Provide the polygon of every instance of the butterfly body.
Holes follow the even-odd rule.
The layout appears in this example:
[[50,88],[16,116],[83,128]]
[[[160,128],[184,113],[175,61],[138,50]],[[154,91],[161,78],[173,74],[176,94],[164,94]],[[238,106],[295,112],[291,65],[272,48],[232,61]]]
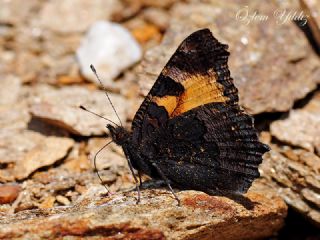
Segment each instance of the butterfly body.
[[121,145],[128,160],[129,166],[154,178],[160,178],[166,181],[170,188],[169,182],[174,183],[177,187],[199,190],[209,193],[221,192],[236,193],[245,193],[249,188],[254,180],[259,176],[258,167],[262,160],[262,155],[269,150],[268,146],[260,142],[253,124],[253,118],[244,112],[238,105],[238,92],[230,75],[227,64],[228,57],[227,46],[218,42],[207,28],[192,34],[183,41],[162,71],[157,80],[137,112],[132,123],[132,133],[121,127],[108,127],[115,142]]

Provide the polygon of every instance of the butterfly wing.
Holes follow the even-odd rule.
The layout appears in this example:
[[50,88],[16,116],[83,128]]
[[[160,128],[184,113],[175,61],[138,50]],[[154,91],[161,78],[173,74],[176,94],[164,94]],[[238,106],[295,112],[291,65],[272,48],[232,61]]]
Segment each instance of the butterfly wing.
[[233,192],[245,192],[250,186],[253,180],[259,176],[258,167],[262,160],[262,155],[270,148],[259,142],[251,117],[245,113],[239,108],[237,90],[230,75],[227,64],[228,57],[227,46],[220,43],[214,38],[209,29],[203,29],[192,34],[184,40],[166,65],[136,114],[133,123],[133,141],[139,146],[148,146],[140,149],[142,155],[147,156],[151,161],[155,161],[169,179],[183,186],[205,191],[218,190],[225,190]]

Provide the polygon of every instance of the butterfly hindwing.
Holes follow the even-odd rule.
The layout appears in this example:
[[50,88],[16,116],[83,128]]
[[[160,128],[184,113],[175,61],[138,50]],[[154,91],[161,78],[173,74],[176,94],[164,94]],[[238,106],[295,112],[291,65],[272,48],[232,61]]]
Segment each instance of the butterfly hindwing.
[[[259,177],[258,165],[262,162],[262,156],[269,148],[260,142],[254,129],[251,117],[223,103],[211,103],[196,108],[173,119],[168,121],[168,127],[160,138],[169,138],[162,141],[172,143],[165,145],[166,153],[162,152],[158,161],[159,165],[170,177],[172,181],[180,185],[194,189],[199,189],[207,192],[224,191],[241,193],[246,192],[255,178]],[[178,128],[186,123],[190,127]],[[175,143],[179,143],[178,145],[185,147],[176,148]],[[171,129],[178,125],[175,131]]]
[[216,191],[246,192],[253,180],[259,176],[258,167],[262,160],[262,155],[270,148],[259,142],[256,132],[253,126],[253,119],[239,108],[237,90],[230,75],[227,64],[228,57],[227,46],[220,43],[214,38],[208,29],[203,29],[192,34],[184,40],[166,65],[136,114],[133,123],[133,143],[138,146],[139,155],[146,157],[146,161],[155,162],[168,179],[180,186],[210,192]]

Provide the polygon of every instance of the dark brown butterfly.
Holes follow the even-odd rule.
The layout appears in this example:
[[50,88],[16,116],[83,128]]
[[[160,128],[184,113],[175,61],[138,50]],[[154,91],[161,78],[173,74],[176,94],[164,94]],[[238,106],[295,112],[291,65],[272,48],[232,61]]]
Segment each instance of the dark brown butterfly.
[[258,167],[262,160],[262,155],[270,150],[268,146],[260,142],[253,124],[253,118],[245,113],[238,105],[238,90],[234,85],[227,64],[229,54],[227,45],[222,44],[215,39],[209,29],[203,29],[193,33],[183,41],[164,68],[134,117],[132,125],[132,133],[120,126],[107,125],[114,142],[122,147],[137,185],[139,202],[140,194],[138,180],[134,173],[133,169],[148,175],[153,178],[164,180],[179,202],[171,187],[170,182],[179,188],[199,190],[209,193],[224,193],[241,194],[246,192],[252,184],[253,180],[259,177]]

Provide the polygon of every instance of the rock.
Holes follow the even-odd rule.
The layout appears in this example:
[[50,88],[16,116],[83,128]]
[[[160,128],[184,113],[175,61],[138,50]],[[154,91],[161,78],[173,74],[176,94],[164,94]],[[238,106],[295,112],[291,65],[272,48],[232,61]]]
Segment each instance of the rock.
[[39,58],[38,58],[33,54],[27,51],[20,52],[22,53],[17,54],[15,63],[14,70],[18,75],[23,83],[28,83],[33,81],[40,75],[41,69],[42,67],[42,70],[44,66],[41,62]]
[[92,25],[77,51],[77,58],[81,69],[81,73],[88,79],[94,82],[98,82],[95,77],[90,68],[90,64],[94,65],[103,82],[104,85],[111,88],[113,84],[112,80],[120,74],[125,69],[131,66],[142,58],[142,53],[140,47],[128,31],[120,25],[118,24],[105,21],[99,21]]
[[[135,38],[140,45],[143,53],[147,51],[147,50],[156,46],[158,46],[161,41],[162,35],[162,33],[160,29],[157,25],[146,20],[142,14],[141,13],[138,17],[130,19],[123,23],[123,26],[129,30],[134,38]],[[133,72],[127,71],[123,74],[133,74],[137,75]],[[120,77],[121,81],[124,76],[122,75]]]
[[152,40],[156,42],[160,42],[161,36],[159,29],[154,25],[152,24],[146,24],[142,26],[143,27],[133,29],[132,34],[139,43],[144,44],[151,40]]
[[[94,182],[102,184],[107,184],[111,192],[116,192],[121,190],[126,191],[131,188],[135,187],[135,182],[133,178],[130,170],[127,163],[127,160],[124,155],[122,148],[113,143],[112,143],[98,154],[96,160],[96,165],[103,182],[101,183],[97,176]],[[89,159],[91,163],[92,169],[94,169],[94,157],[99,150],[107,143],[112,139],[96,138],[92,138],[88,141],[87,150]],[[116,178],[115,173],[118,177]]]
[[115,11],[112,16],[111,20],[117,22],[121,22],[121,23],[127,19],[134,18],[139,14],[139,12],[143,6],[141,1],[139,0],[138,1],[134,0],[122,0],[118,1],[118,4],[121,4],[121,8],[118,9],[118,11]]
[[23,157],[24,158],[17,162],[13,170],[16,179],[22,180],[27,177],[36,170],[40,168],[45,166],[49,166],[55,163],[55,162],[64,158],[72,146],[74,142],[71,138],[51,137],[42,137],[39,135],[34,134],[33,138],[34,142],[36,136],[38,139],[36,145],[29,150]]
[[57,199],[53,196],[48,196],[39,206],[40,209],[49,209],[53,207],[56,200]]
[[[14,1],[1,1],[0,22],[2,24],[12,24],[16,25],[24,23],[29,17],[30,12],[36,7],[40,4],[38,0],[34,0],[28,1],[28,5],[22,0],[16,0]],[[23,4],[25,5],[22,9],[21,5]]]
[[21,190],[21,187],[17,185],[0,185],[0,204],[8,204],[12,203],[18,196]]
[[144,0],[140,0],[143,4],[144,6],[151,7],[164,8],[168,8],[174,4],[175,3],[181,0],[164,0],[160,1]]
[[70,203],[69,199],[61,195],[57,195],[59,196],[56,196],[56,200],[63,205],[69,205]]
[[40,119],[34,117],[33,116],[29,122],[28,123],[28,127],[27,125],[28,130],[34,131],[35,132],[40,133],[45,136],[68,137],[70,136],[69,132],[64,129],[60,128],[62,127],[52,125],[45,122]]
[[75,143],[72,149],[69,153],[67,157],[64,161],[58,168],[61,168],[67,170],[70,174],[77,173],[81,173],[86,171],[92,169],[92,166],[88,158],[85,146],[86,144],[83,142],[77,143],[79,142]]
[[[274,16],[274,11],[280,7],[273,2],[263,2],[258,4],[254,1],[243,1],[221,5],[220,1],[213,0],[208,3],[175,4],[171,11],[171,24],[165,34],[161,45],[150,50],[146,54],[138,70],[142,91],[145,96],[166,63],[183,39],[194,31],[206,27],[210,28],[216,38],[221,42],[229,45],[230,56],[229,63],[231,74],[239,90],[240,102],[252,115],[264,112],[287,111],[291,108],[295,100],[303,98],[306,94],[315,89],[320,80],[320,63],[304,35],[290,20],[280,24]],[[252,14],[256,12],[262,15],[270,16],[267,21],[252,21],[248,23],[248,18],[241,17],[237,19],[237,13],[245,14],[247,10]]]
[[[312,15],[315,19],[316,23],[317,21],[318,28],[320,25],[320,17],[318,13],[319,13],[320,7],[320,3],[318,1],[312,0],[301,0],[299,1],[302,6],[304,2],[304,4],[309,8],[307,9],[310,9]],[[304,7],[303,9],[305,10]]]
[[119,1],[115,0],[110,0],[106,1],[96,0],[89,1],[81,0],[73,0],[65,2],[60,2],[59,0],[56,0],[45,3],[39,15],[40,23],[43,28],[52,30],[58,33],[67,34],[78,32],[84,32],[92,24],[96,21],[102,19],[110,19],[115,12],[121,8]]
[[83,238],[94,236],[103,238],[132,239],[239,239],[256,239],[271,236],[282,226],[286,212],[286,206],[281,199],[275,196],[269,198],[261,194],[253,192],[247,194],[247,201],[253,205],[250,211],[242,201],[238,203],[225,197],[210,196],[200,192],[192,191],[184,191],[178,193],[182,203],[179,208],[168,190],[148,190],[142,191],[142,202],[136,205],[136,192],[121,193],[106,197],[99,197],[102,188],[91,188],[85,197],[80,199],[76,205],[68,207],[26,211],[0,218],[0,238],[42,238],[74,237]]
[[160,30],[164,31],[168,28],[170,20],[170,17],[167,11],[157,8],[148,8],[143,11],[143,15],[144,19],[152,24],[156,25]]
[[319,203],[320,195],[320,158],[313,153],[302,149],[293,149],[288,146],[277,146],[272,144],[272,151],[264,155],[264,160],[259,169],[260,169],[262,176],[267,180],[265,183],[270,190],[276,190],[279,196],[280,196],[285,200],[287,204],[300,213],[316,225],[320,227],[320,201]]
[[306,106],[301,109],[291,110],[288,118],[281,120],[275,121],[270,125],[271,134],[277,138],[277,139],[293,146],[296,146],[304,148],[312,152],[317,151],[320,156],[320,95],[319,91],[313,98]]
[[[109,119],[114,122],[120,123],[108,102],[104,92],[96,90],[89,90],[83,87],[75,86],[64,87],[59,89],[52,88],[46,85],[40,85],[34,88],[32,99],[30,101],[31,107],[30,111],[33,116],[53,125],[57,126],[66,130],[73,134],[85,136],[96,135],[103,135],[106,131],[106,125],[108,122],[80,109],[79,106],[82,105],[88,109]],[[127,104],[125,99],[121,96],[109,93],[111,99],[121,120],[125,122],[126,118]]]
[[26,128],[31,118],[29,114],[28,109],[26,103],[21,101],[20,103],[10,105],[2,106],[0,108],[0,127],[1,131],[0,134],[0,138],[4,137],[11,133],[13,131],[19,131]]
[[[122,150],[117,152],[112,149],[112,148],[119,147],[117,146],[112,146],[110,145],[104,149],[98,156],[97,154],[97,169],[99,170],[111,168],[127,167],[126,161],[127,163],[127,161],[122,152]],[[91,159],[92,164],[92,168],[94,167],[93,162],[94,157],[97,152],[107,143],[112,139],[92,138],[88,141],[88,144],[87,151],[89,151],[89,159]]]
[[[12,50],[8,50],[4,49],[6,45],[7,41],[5,40],[6,38],[7,37],[3,36],[1,37],[0,38],[0,45],[4,46],[2,47],[4,48],[0,48],[0,60],[2,63],[0,67],[0,75],[6,75],[11,72],[12,73],[13,72],[12,69],[14,65],[16,55]],[[8,38],[10,38],[12,34],[12,32],[11,28],[3,26],[2,28],[0,25],[0,31],[5,33],[2,34],[4,35],[7,34],[9,35]]]
[[46,136],[34,131],[23,129],[10,129],[10,128],[0,132],[0,140],[1,144],[0,149],[0,163],[2,167],[0,170],[0,182],[12,181],[15,179],[23,179],[29,176],[33,172],[39,168],[50,165],[63,158],[72,146],[74,141],[69,138],[54,136]]
[[84,79],[79,76],[62,76],[58,78],[57,82],[62,85],[66,85],[79,84],[84,82]]
[[316,49],[317,47],[318,55],[320,52],[320,14],[319,16],[320,9],[320,5],[319,1],[309,0],[300,0],[301,9],[304,11],[305,15],[308,15],[307,19],[307,23],[310,30],[314,39],[315,45]]
[[[79,198],[80,198],[93,186],[97,186],[101,189],[104,189],[99,179],[96,174],[92,169],[79,172],[72,172],[62,163],[57,167],[53,167],[46,171],[38,171],[33,174],[31,179],[25,180],[23,183],[23,194],[20,194],[19,198],[20,198],[16,205],[11,211],[16,212],[22,211],[27,209],[48,208],[59,205],[64,205],[67,201],[58,196],[59,195],[68,199],[71,204],[76,204]],[[122,184],[126,183],[127,187],[133,188],[135,186],[133,179],[130,186],[124,179],[126,172],[122,169],[112,168],[114,169],[103,170],[99,172],[103,179],[105,185],[106,183],[113,192],[119,191]]]
[[0,76],[1,80],[0,95],[1,96],[0,101],[0,106],[2,105],[6,105],[15,103],[18,97],[19,91],[20,91],[21,83],[19,78],[15,76],[11,75],[7,75],[5,76]]

